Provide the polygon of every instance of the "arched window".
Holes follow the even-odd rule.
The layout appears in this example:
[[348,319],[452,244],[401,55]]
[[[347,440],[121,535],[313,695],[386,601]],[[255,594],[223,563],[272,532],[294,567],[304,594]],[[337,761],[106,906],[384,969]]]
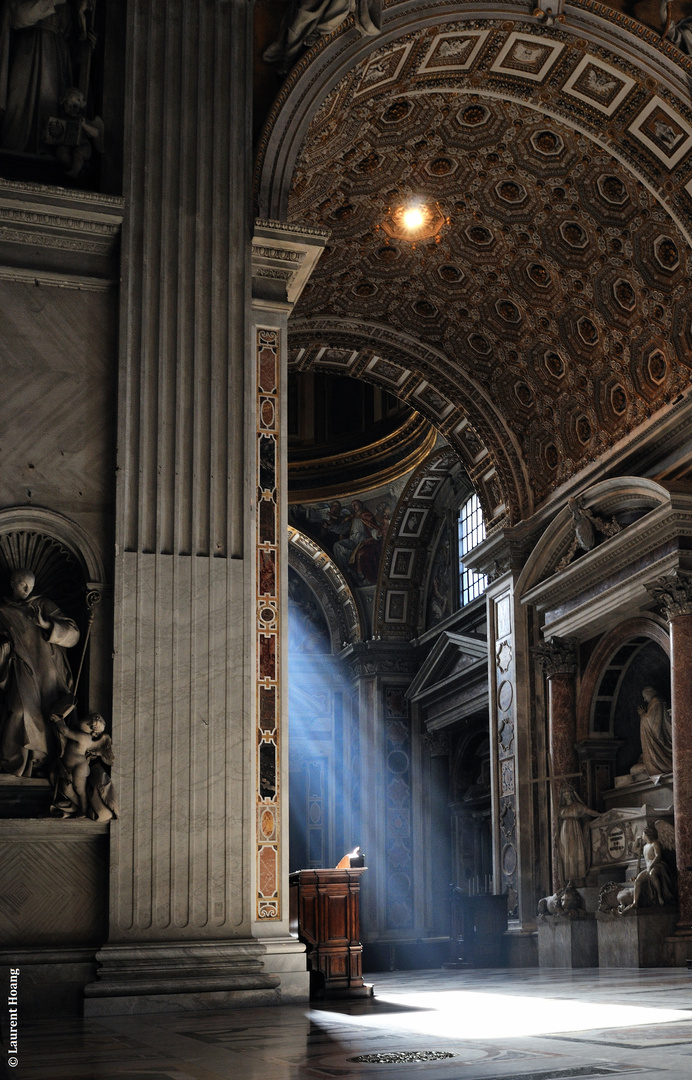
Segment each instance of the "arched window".
[[462,504],[459,512],[458,523],[458,538],[460,601],[461,606],[465,606],[482,594],[487,586],[487,579],[485,575],[477,572],[465,566],[463,558],[485,539],[486,534],[481,507],[477,495],[474,494]]

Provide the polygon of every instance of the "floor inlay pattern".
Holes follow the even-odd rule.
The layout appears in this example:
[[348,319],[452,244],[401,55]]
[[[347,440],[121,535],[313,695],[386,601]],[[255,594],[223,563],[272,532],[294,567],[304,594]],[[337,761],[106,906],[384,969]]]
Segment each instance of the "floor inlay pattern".
[[[685,1080],[689,1075],[692,1036],[692,975],[683,969],[591,970],[484,970],[370,973],[367,980],[375,985],[375,999],[202,1012],[119,1016],[79,1021],[46,1018],[34,1025],[24,1024],[19,1066],[11,1071],[13,1080],[361,1080],[375,1075],[430,1080],[580,1080],[604,1076],[642,1080]],[[422,1050],[444,1055],[436,1060],[421,1060]]]

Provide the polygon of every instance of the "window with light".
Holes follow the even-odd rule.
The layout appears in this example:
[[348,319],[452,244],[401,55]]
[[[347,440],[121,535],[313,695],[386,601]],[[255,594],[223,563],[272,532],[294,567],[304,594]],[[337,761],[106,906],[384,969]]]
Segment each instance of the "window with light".
[[484,592],[487,585],[486,575],[477,572],[465,566],[463,558],[485,539],[486,534],[481,507],[477,495],[473,494],[461,507],[458,520],[459,579],[460,585],[460,600],[461,606],[465,606],[477,598]]

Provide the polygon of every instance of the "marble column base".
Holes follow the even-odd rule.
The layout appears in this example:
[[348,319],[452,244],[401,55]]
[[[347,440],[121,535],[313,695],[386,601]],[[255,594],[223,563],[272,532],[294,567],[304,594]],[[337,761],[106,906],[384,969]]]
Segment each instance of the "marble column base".
[[538,967],[538,936],[535,931],[510,928],[502,937],[503,953],[507,967]]
[[692,966],[692,932],[681,932],[678,930],[674,935],[667,940],[667,945],[671,949],[673,958],[673,966],[680,967],[688,967]]
[[96,977],[95,949],[58,948],[48,946],[30,949],[14,948],[0,950],[0,978],[4,987],[9,986],[9,968],[20,968],[20,983],[19,987],[22,1021],[26,1024],[33,1024],[47,1019],[72,1018],[81,1017],[84,987]]
[[587,968],[598,967],[599,961],[597,924],[594,917],[571,919],[558,916],[546,915],[538,918],[538,946],[539,968]]
[[264,964],[266,949],[262,943],[245,940],[237,942],[208,942],[121,944],[108,944],[95,955],[99,966],[98,980],[85,986],[84,1016],[193,1010],[276,1003],[281,1000],[278,991],[281,980],[279,974],[268,974]]
[[283,1003],[301,1004],[309,1001],[309,975],[307,964],[305,945],[292,936],[286,938],[264,938],[261,942],[264,951],[263,960],[263,972],[280,980],[278,990],[279,1000]]
[[604,967],[650,967],[675,966],[675,959],[669,941],[675,930],[678,916],[674,909],[645,909],[623,916],[597,912],[599,966]]

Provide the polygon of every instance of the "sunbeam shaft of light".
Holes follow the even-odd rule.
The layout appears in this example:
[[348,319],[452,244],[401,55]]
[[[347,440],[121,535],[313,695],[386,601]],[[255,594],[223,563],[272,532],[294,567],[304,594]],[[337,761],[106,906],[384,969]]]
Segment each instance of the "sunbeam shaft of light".
[[391,1013],[380,1012],[376,1015],[342,1015],[341,1022],[367,1028],[380,1028],[453,1039],[501,1039],[614,1028],[628,1028],[692,1020],[692,1014],[688,1011],[570,1000],[460,991],[410,994],[377,994],[378,1006],[389,1003],[396,1007]]

